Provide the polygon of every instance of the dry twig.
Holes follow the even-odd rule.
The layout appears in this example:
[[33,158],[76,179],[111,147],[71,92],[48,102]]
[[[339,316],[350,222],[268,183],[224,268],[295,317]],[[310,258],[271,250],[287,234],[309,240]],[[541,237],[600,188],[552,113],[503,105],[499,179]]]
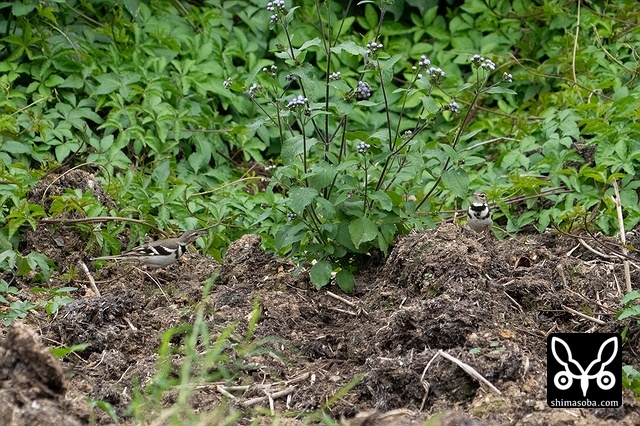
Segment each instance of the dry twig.
[[441,356],[456,364],[466,372],[482,384],[484,384],[497,394],[501,396],[501,392],[492,384],[479,373],[479,372],[469,365],[452,356],[443,350],[438,350],[438,351],[427,364],[420,379],[422,385],[425,389],[426,394],[423,398],[420,411],[421,410],[422,412],[430,387],[429,383],[424,380],[424,378],[428,369],[437,356]]
[[358,305],[340,296],[335,294],[330,291],[327,291],[327,295],[337,300],[342,302],[351,307],[355,307]]
[[275,400],[281,397],[286,396],[294,392],[297,386],[293,386],[281,391],[268,394],[268,396],[253,398],[243,402],[241,405],[246,408],[262,403],[271,399]]
[[84,271],[87,276],[92,289],[93,289],[94,293],[98,298],[102,295],[96,285],[95,281],[91,274],[86,265],[83,261],[80,261],[80,265],[82,270]]
[[603,325],[607,324],[603,321],[575,310],[564,305],[561,305],[562,309],[573,314],[581,317],[594,322],[597,324],[602,325]]
[[616,258],[615,256],[606,254],[599,251],[598,251],[587,244],[582,238],[578,238],[580,244],[588,250],[600,257],[607,259],[612,259]]
[[[623,255],[628,256],[628,251],[626,247],[626,238],[623,217],[620,195],[616,179],[613,179],[613,188],[614,186],[615,197],[612,197],[614,202],[615,202],[619,225],[619,232]],[[627,293],[632,291],[630,272],[629,261],[625,259],[623,262],[625,276],[626,288]]]

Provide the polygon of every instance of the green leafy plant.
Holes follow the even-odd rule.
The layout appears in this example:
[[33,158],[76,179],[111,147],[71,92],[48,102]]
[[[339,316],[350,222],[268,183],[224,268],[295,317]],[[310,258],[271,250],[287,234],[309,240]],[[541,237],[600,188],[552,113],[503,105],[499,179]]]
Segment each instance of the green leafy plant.
[[36,273],[32,279],[35,282],[48,282],[51,275],[52,262],[45,255],[36,252],[32,252],[24,256],[13,250],[6,250],[0,254],[0,266],[4,270],[14,270],[16,275],[20,277],[37,270],[40,272]]
[[[87,402],[88,400],[89,407],[93,409],[98,408],[105,412],[113,422],[117,425],[119,424],[117,413],[113,406],[109,403],[105,401],[95,399],[90,397],[86,397]],[[92,411],[91,423],[95,423],[95,415]]]
[[[623,308],[617,313],[617,320],[623,320],[632,317],[636,318],[639,325],[640,323],[640,304],[636,303],[640,300],[640,291],[634,290],[624,295],[620,302]],[[627,365],[622,367],[622,383],[624,388],[629,389],[634,392],[640,400],[640,372],[630,365]],[[628,330],[626,328],[623,337]]]
[[[10,303],[2,296],[2,293],[17,294],[17,289],[8,285],[5,291],[0,290],[0,303],[9,304],[5,312],[0,314],[0,319],[2,319],[4,325],[8,325],[17,319],[24,319],[30,311],[44,308],[45,312],[50,315],[56,314],[59,308],[74,301],[67,293],[77,290],[73,287],[65,287],[58,289],[45,289],[41,287],[34,287],[31,291],[34,293],[44,293],[52,297],[35,303],[27,300],[21,301],[17,301]],[[0,287],[7,285],[4,280],[0,280]]]
[[640,291],[635,290],[627,293],[623,297],[619,303],[624,307],[617,314],[617,319],[622,320],[632,316],[636,317],[640,317],[640,303],[636,303],[640,301]]
[[9,285],[10,284],[5,281],[6,280],[0,279],[0,303],[7,304],[9,304],[9,301],[3,296],[6,294],[16,294],[18,293],[18,289],[16,287]]
[[634,392],[638,399],[640,399],[640,371],[636,370],[633,366],[628,365],[622,367],[622,384],[624,388],[629,389]]
[[41,301],[38,305],[45,308],[45,312],[50,315],[56,314],[59,308],[73,302],[75,300],[67,295],[70,293],[78,289],[74,287],[67,287],[48,289],[39,286],[31,289],[31,292],[45,294],[51,296],[49,299]]
[[29,312],[40,307],[38,304],[34,304],[28,301],[15,301],[10,304],[8,308],[4,313],[0,314],[0,317],[3,321],[3,325],[10,325],[14,321],[18,319],[25,319]]
[[[320,37],[293,41],[291,34],[302,29],[296,25],[297,6],[288,10],[283,1],[268,3],[270,29],[279,31],[274,59],[287,69],[281,73],[278,65],[263,66],[244,86],[229,79],[225,85],[235,91],[244,91],[266,117],[261,123],[272,125],[275,131],[264,136],[281,146],[281,165],[274,167],[269,191],[283,195],[272,211],[275,250],[303,261],[312,261],[309,278],[318,289],[328,284],[332,276],[343,291],[351,291],[354,283],[353,273],[362,255],[376,251],[386,254],[395,236],[434,222],[432,215],[443,203],[437,200],[448,197],[467,199],[471,179],[461,164],[465,159],[473,165],[473,157],[465,155],[466,141],[478,131],[468,131],[467,123],[478,101],[486,95],[516,94],[502,84],[512,82],[512,76],[504,72],[491,84],[497,65],[479,55],[467,55],[469,79],[453,89],[445,85],[446,72],[436,66],[423,54],[412,64],[399,51],[402,47],[393,44],[393,38],[384,37],[386,2],[370,2],[381,7],[377,16],[371,4],[366,4],[365,42],[359,43],[351,36],[341,37],[340,29],[350,24],[346,12],[340,20],[327,2],[318,9],[316,26],[323,29]],[[462,109],[456,100],[464,101],[468,105]],[[356,64],[348,68],[341,64]],[[288,223],[280,224],[284,216]]]
[[50,351],[52,354],[58,358],[62,358],[69,354],[80,352],[86,349],[90,345],[86,344],[79,344],[68,347],[51,348]]

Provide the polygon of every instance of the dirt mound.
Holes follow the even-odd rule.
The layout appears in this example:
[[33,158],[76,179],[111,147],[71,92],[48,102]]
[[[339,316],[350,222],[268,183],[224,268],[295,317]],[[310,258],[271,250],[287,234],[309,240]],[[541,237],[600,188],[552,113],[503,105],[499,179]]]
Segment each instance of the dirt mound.
[[61,363],[42,344],[32,330],[20,323],[16,323],[9,328],[0,343],[0,417],[6,421],[11,420],[11,425],[59,424],[72,426],[85,424],[89,416],[88,406],[77,400],[75,406],[65,398],[67,387],[67,379]]
[[[256,302],[262,311],[253,338],[265,340],[269,355],[255,358],[244,376],[234,378],[228,385],[249,385],[233,395],[238,411],[270,403],[264,392],[275,394],[275,410],[314,411],[349,385],[357,384],[328,408],[332,416],[350,418],[350,425],[418,425],[440,412],[439,424],[613,425],[640,424],[640,404],[625,390],[623,408],[605,410],[551,409],[546,406],[546,335],[550,332],[622,331],[627,325],[630,342],[637,341],[638,325],[633,321],[617,321],[615,315],[621,295],[615,277],[623,277],[621,264],[601,259],[569,238],[549,233],[499,241],[483,240],[452,225],[444,226],[399,238],[386,261],[373,262],[357,274],[354,294],[344,295],[334,285],[317,292],[309,283],[305,272],[293,276],[294,264],[262,252],[258,236],[247,235],[232,244],[222,265],[198,253],[188,253],[180,262],[156,273],[159,286],[139,271],[117,263],[95,271],[101,296],[92,293],[80,275],[70,283],[78,288],[77,299],[51,318],[30,316],[26,320],[49,341],[63,346],[89,342],[89,349],[64,360],[65,370],[76,373],[69,379],[65,398],[76,401],[86,396],[111,403],[123,424],[131,423],[126,410],[136,386],[149,384],[158,367],[158,348],[165,330],[194,322],[195,306],[205,303],[212,335],[235,323],[235,333],[243,337]],[[44,252],[66,268],[85,258],[83,239],[69,227],[58,226],[54,235],[49,228],[24,237],[24,248]],[[75,419],[87,419],[86,407],[68,405],[62,397],[65,387],[57,384],[54,392],[30,394],[25,381],[5,373],[3,389],[13,389],[5,409],[9,413],[46,394],[48,403]],[[204,389],[193,394],[194,409],[210,409],[225,399],[221,392]],[[623,363],[638,366],[637,353],[624,346]],[[452,360],[469,365],[490,383],[481,383]],[[23,279],[19,298],[29,300],[28,281]],[[64,237],[65,253],[57,257],[56,238]],[[41,361],[57,372],[56,361],[42,356]],[[208,295],[202,296],[204,283],[216,279]],[[106,414],[98,412],[97,423],[111,423]],[[575,311],[597,319],[598,323],[577,315]],[[297,425],[303,421],[287,420],[286,424]],[[631,280],[640,282],[637,270]],[[7,336],[3,347],[12,347]]]

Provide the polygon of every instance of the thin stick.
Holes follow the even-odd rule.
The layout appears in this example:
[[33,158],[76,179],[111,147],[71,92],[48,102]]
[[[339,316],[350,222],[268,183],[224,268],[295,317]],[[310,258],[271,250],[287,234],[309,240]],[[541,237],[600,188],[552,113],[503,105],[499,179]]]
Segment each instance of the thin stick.
[[518,308],[521,313],[524,313],[522,306],[510,296],[509,295],[506,291],[503,291],[503,292],[512,303]]
[[334,307],[329,307],[328,309],[338,312],[346,314],[357,317],[359,315],[355,312],[349,311]]
[[594,322],[597,324],[602,325],[607,324],[603,321],[585,314],[573,309],[568,307],[564,305],[561,305],[562,308],[568,312]]
[[615,258],[614,256],[603,253],[598,251],[587,244],[583,239],[579,238],[578,239],[578,240],[582,246],[596,255],[606,259],[610,259]]
[[565,256],[570,257],[575,250],[580,247],[580,244],[578,244],[566,253]]
[[422,411],[426,402],[430,389],[430,385],[426,380],[425,382],[424,378],[428,369],[432,363],[437,357],[439,354],[437,351],[436,353],[430,360],[425,367],[421,376],[420,381],[422,385],[425,390],[425,394],[422,400],[421,406],[419,411]]
[[564,273],[563,268],[561,264],[558,264],[556,268],[562,280],[564,287],[567,288],[569,287],[568,284],[566,277]]
[[242,385],[244,386],[225,386],[224,389],[228,391],[246,391],[252,386],[246,385]]
[[227,391],[223,386],[219,385],[217,385],[216,388],[217,391],[231,400],[236,400],[236,397]]
[[439,349],[438,354],[456,364],[473,377],[482,383],[486,385],[493,391],[499,395],[501,395],[501,391],[500,391],[472,367],[447,353]]
[[[578,297],[586,302],[590,304],[593,303],[599,308],[605,311],[608,311],[608,314],[614,314],[616,313],[616,309],[611,308],[602,304],[598,301],[594,301],[579,293],[569,288],[566,288],[567,291],[572,294]],[[614,277],[617,281],[617,279],[614,273]],[[619,288],[618,286],[618,290],[620,290]],[[620,296],[620,291],[619,294]]]
[[357,305],[358,304],[349,301],[340,296],[335,294],[330,291],[327,291],[327,295],[333,298],[346,304],[351,307],[356,307]]
[[285,381],[285,385],[289,385],[298,383],[304,381],[310,377],[310,373],[308,372],[304,373],[303,373],[289,380]]
[[124,321],[129,325],[132,331],[138,331],[138,330],[128,318],[124,317]]
[[99,290],[96,285],[95,281],[92,276],[86,265],[83,261],[80,261],[80,265],[82,270],[84,271],[87,276],[92,289],[97,297],[101,297],[101,294]]
[[265,393],[268,398],[271,415],[274,416],[275,414],[275,404],[274,399],[271,394],[266,391],[265,392]]
[[622,294],[622,293],[617,276],[616,274],[613,274],[614,279],[617,291],[618,296],[620,297]]
[[52,224],[60,223],[64,225],[68,224],[79,223],[97,223],[113,221],[123,221],[137,223],[153,229],[165,237],[169,237],[167,233],[159,228],[142,220],[132,218],[122,217],[112,217],[108,216],[106,217],[94,217],[86,218],[68,219],[60,218],[62,219],[45,218],[40,220],[41,223]]
[[[620,239],[623,253],[626,257],[628,255],[628,251],[626,247],[626,238],[623,217],[620,195],[616,179],[612,179],[615,194],[615,198],[612,197],[616,205],[616,209],[618,218]],[[626,289],[627,293],[632,291],[629,262],[625,259],[623,263],[625,275]]]
[[275,399],[288,395],[294,392],[297,387],[295,386],[290,387],[290,388],[277,392],[270,394],[270,397],[267,396],[254,398],[243,402],[241,405],[246,408],[256,405],[269,400],[270,398]]

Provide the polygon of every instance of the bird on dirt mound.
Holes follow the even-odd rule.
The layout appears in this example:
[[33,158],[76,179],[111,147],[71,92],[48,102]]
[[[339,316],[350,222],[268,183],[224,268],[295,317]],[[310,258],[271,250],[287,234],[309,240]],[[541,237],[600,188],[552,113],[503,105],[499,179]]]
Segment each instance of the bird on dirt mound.
[[188,245],[194,242],[200,237],[207,233],[203,230],[186,230],[180,237],[161,240],[156,241],[134,248],[119,255],[107,256],[92,258],[91,261],[102,260],[133,260],[137,261],[151,269],[162,268],[169,266],[178,260],[186,251]]

